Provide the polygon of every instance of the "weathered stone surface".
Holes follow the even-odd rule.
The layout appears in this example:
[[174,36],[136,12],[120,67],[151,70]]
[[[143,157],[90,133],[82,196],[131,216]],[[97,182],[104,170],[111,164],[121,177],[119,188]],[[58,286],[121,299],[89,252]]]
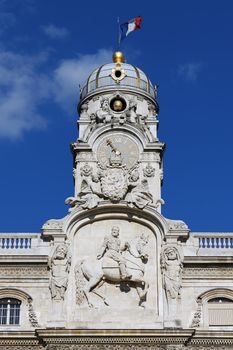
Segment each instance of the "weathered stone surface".
[[[79,137],[71,146],[74,158],[72,173],[74,181],[74,192],[65,200],[70,207],[65,218],[48,220],[43,226],[41,234],[0,234],[0,316],[0,349],[54,350],[99,349],[172,350],[193,349],[231,349],[233,340],[233,290],[232,286],[233,268],[233,233],[192,233],[184,221],[167,219],[161,215],[161,207],[164,203],[161,194],[163,175],[163,155],[164,145],[157,137],[158,119],[157,87],[154,88],[147,76],[133,66],[122,62],[115,62],[97,70],[87,82],[88,88],[81,88],[81,98],[79,106]],[[14,325],[11,307],[15,299],[20,307],[19,321]],[[91,330],[88,335],[82,332]]]

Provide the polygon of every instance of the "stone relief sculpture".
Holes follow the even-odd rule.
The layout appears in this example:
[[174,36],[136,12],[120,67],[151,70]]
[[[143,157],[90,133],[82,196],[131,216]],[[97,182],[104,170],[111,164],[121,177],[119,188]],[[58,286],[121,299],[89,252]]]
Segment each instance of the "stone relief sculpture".
[[[115,146],[111,140],[107,139],[107,144],[111,149],[109,160],[109,164],[105,166],[99,164],[97,174],[93,174],[93,168],[86,162],[80,171],[82,177],[80,191],[76,197],[68,197],[65,202],[71,206],[71,210],[80,205],[83,209],[91,209],[96,207],[102,199],[109,199],[113,202],[116,203],[124,199],[127,201],[130,207],[135,206],[142,209],[147,205],[152,205],[157,208],[155,204],[153,204],[153,197],[149,190],[148,182],[146,178],[140,178],[140,174],[137,168],[138,165],[131,170],[127,169],[126,165],[123,165],[122,154]],[[150,174],[154,170],[149,169]]]
[[155,175],[155,168],[153,168],[150,164],[149,162],[146,167],[143,169],[143,173],[145,177],[154,177]]
[[37,327],[39,327],[39,325],[36,314],[33,307],[32,300],[30,297],[28,300],[28,317],[30,322],[32,326],[36,328]]
[[138,127],[143,124],[146,124],[146,120],[148,116],[156,117],[155,108],[151,103],[148,107],[149,114],[143,116],[137,113],[137,100],[131,97],[130,99],[117,95],[121,99],[126,100],[125,104],[127,105],[126,109],[120,114],[120,110],[116,104],[116,103],[120,103],[120,100],[113,101],[113,111],[110,107],[109,99],[107,97],[103,97],[100,101],[100,108],[94,113],[89,116],[87,111],[87,107],[84,107],[81,111],[82,120],[85,117],[87,120],[89,118],[92,124],[96,122],[96,128],[106,123],[111,123],[117,125],[127,123],[134,124]]
[[87,103],[83,103],[80,108],[81,109],[80,114],[80,119],[84,119],[88,120],[89,118],[88,109],[88,105]]
[[108,98],[103,98],[101,99],[100,104],[100,109],[96,111],[96,113],[89,114],[88,112],[88,108],[87,104],[83,104],[81,107],[80,119],[84,120],[89,121],[89,123],[86,128],[83,134],[83,137],[79,138],[79,142],[87,142],[88,139],[92,132],[98,127],[105,124],[105,123],[109,123],[113,121],[113,114],[111,110],[110,110]]
[[185,222],[184,222],[180,220],[176,220],[166,219],[167,222],[169,226],[169,230],[187,230],[188,228],[188,227]]
[[137,102],[133,99],[130,99],[129,102],[128,108],[125,114],[126,114],[126,121],[133,124],[137,123],[138,119],[138,115],[136,113],[137,106]]
[[155,205],[156,210],[158,210],[159,206],[166,204],[165,203],[165,201],[161,198],[160,198],[156,200]]
[[157,115],[156,110],[154,104],[150,103],[148,103],[148,110],[149,114],[148,112],[148,117],[152,119],[156,119]]
[[59,301],[64,299],[65,292],[67,288],[68,280],[68,276],[70,268],[71,260],[71,256],[68,248],[68,244],[62,243],[57,246],[52,256],[49,260],[50,276],[50,288],[51,296],[53,300],[57,300]]
[[82,177],[81,188],[79,193],[77,197],[68,197],[65,201],[65,203],[70,205],[72,209],[79,205],[84,209],[91,209],[97,206],[99,202],[101,197],[103,197],[102,193],[101,192],[100,186],[98,186],[99,181],[98,176],[94,175],[93,172],[93,168],[87,163],[86,162],[82,168],[81,166],[80,173]]
[[[130,98],[128,102],[128,107],[125,112],[123,112],[121,118],[120,116],[120,121],[121,119],[126,123],[132,124],[136,127],[142,131],[149,141],[155,141],[155,139],[150,129],[147,124],[148,114],[142,115],[138,113],[137,112],[137,102],[134,98]],[[151,113],[148,106],[148,110],[149,114]],[[120,123],[123,124],[123,122]]]
[[95,123],[96,125],[95,118],[93,120],[92,116],[88,110],[89,109],[88,102],[84,103],[80,106],[80,121],[82,121],[82,123],[85,123],[86,127],[80,134],[79,137],[78,142],[86,142],[89,136],[95,128]]
[[92,175],[93,171],[92,167],[86,162],[84,166],[82,168],[81,166],[80,172],[81,176],[87,177]]
[[94,307],[90,299],[92,292],[102,299],[105,304],[109,305],[105,295],[102,295],[98,289],[105,283],[131,282],[129,283],[136,288],[139,296],[139,306],[145,307],[146,296],[149,286],[148,282],[144,277],[144,266],[148,260],[148,255],[146,251],[146,247],[148,243],[148,237],[142,234],[138,239],[131,243],[127,242],[122,243],[119,237],[120,231],[118,227],[112,227],[111,234],[106,236],[96,256],[87,258],[79,263],[75,268],[76,290],[76,298],[77,304],[81,305],[86,300],[89,307]]
[[152,204],[153,200],[153,198],[149,191],[148,183],[146,179],[140,180],[140,176],[138,171],[136,168],[131,174],[129,178],[129,181],[128,192],[125,199],[131,207],[134,205],[141,209],[145,207],[147,205]]
[[84,179],[82,181],[81,186],[81,190],[77,198],[75,199],[74,200],[73,204],[80,204],[83,209],[91,209],[95,207],[99,204],[100,200],[103,196],[100,189],[100,186],[98,186],[99,181],[98,177],[93,175],[91,179],[89,181]]
[[[127,123],[132,124],[143,132],[144,136],[150,141],[155,141],[155,137],[154,136],[151,132],[150,128],[147,124],[148,118],[152,119],[156,119],[156,115],[152,116],[152,112],[153,114],[155,110],[155,108],[152,104],[148,106],[148,114],[144,114],[142,115],[138,113],[137,112],[137,100],[131,97],[128,101],[128,106],[127,108],[122,114],[119,118],[119,123],[122,124]],[[153,112],[152,111],[153,108]]]
[[180,296],[181,282],[181,276],[183,265],[181,261],[181,258],[177,248],[172,246],[167,246],[163,251],[161,255],[161,266],[163,277],[163,286],[166,292],[167,299],[176,299]]
[[200,325],[202,317],[202,301],[199,297],[197,300],[197,308],[194,314],[191,325],[191,328],[196,328],[200,327]]
[[65,201],[66,204],[71,206],[72,207],[68,210],[71,211],[75,209],[75,208],[79,206],[83,208],[84,209],[91,209],[97,207],[100,201],[104,197],[101,190],[100,185],[99,179],[97,175],[92,175],[91,179],[82,179],[80,191],[77,196],[78,197],[68,197]]
[[83,142],[87,142],[88,139],[91,134],[95,129],[97,125],[96,122],[96,118],[95,114],[91,114],[89,118],[89,123],[85,130],[83,134],[83,138],[79,138],[79,141]]
[[51,219],[47,221],[46,221],[42,228],[44,230],[62,230],[63,228],[64,220],[62,219]]
[[[111,107],[110,106],[111,102],[108,97],[104,97],[100,99],[100,108],[94,113],[90,114],[88,111],[88,104],[84,103],[81,107],[80,115],[80,119],[88,123],[85,130],[82,135],[79,139],[79,142],[87,142],[91,134],[95,129],[104,125],[105,124],[111,124],[113,127],[118,125],[122,125],[126,123],[133,125],[142,131],[149,141],[154,141],[155,139],[147,123],[148,118],[151,120],[156,119],[156,115],[155,106],[151,104],[148,105],[148,114],[142,115],[137,113],[137,99],[130,97],[132,98],[123,97],[117,94],[115,98]],[[122,103],[121,100],[125,101],[126,108],[120,113],[121,111],[116,104]],[[117,96],[120,99],[116,99]]]
[[118,263],[119,267],[120,274],[120,278],[123,280],[129,279],[133,276],[127,272],[126,267],[126,263],[127,263],[125,259],[122,255],[121,252],[127,249],[130,249],[130,246],[128,242],[125,242],[123,246],[119,238],[119,228],[117,227],[113,227],[110,236],[106,236],[103,243],[97,256],[97,259],[101,259],[104,256],[109,258]]
[[80,205],[83,209],[91,209],[97,206],[100,200],[103,196],[101,192],[101,190],[98,176],[93,174],[93,168],[87,163],[86,162],[82,168],[81,166],[80,173],[82,177],[81,188],[79,193],[77,197],[68,197],[65,201],[65,203],[70,205],[71,207],[71,212],[76,206]]
[[91,117],[94,117],[95,115],[95,120],[97,124],[111,123],[113,118],[113,113],[110,108],[108,98],[105,97],[101,99],[100,105],[100,109],[96,111],[96,113]]
[[111,147],[111,152],[109,160],[109,165],[105,169],[100,167],[99,174],[103,196],[106,198],[108,198],[114,202],[117,202],[125,197],[128,189],[127,180],[127,171],[126,167],[122,163],[122,159],[121,152],[115,148],[111,140],[107,140],[107,144]]
[[180,254],[176,246],[167,246],[162,250],[161,257],[161,267],[163,283],[163,286],[167,303],[167,309],[170,318],[171,316],[173,319],[177,311],[177,303],[180,296],[180,292],[182,284],[182,272],[183,266]]

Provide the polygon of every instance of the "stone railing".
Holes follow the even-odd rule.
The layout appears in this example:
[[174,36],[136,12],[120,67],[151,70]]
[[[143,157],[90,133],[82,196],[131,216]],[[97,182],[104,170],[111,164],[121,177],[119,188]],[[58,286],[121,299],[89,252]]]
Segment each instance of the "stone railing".
[[215,232],[192,232],[192,236],[195,240],[196,246],[200,249],[217,249],[232,250],[233,252],[233,232],[219,232],[221,233]]
[[0,251],[17,250],[29,250],[36,246],[37,246],[38,242],[39,235],[35,233],[0,233]]

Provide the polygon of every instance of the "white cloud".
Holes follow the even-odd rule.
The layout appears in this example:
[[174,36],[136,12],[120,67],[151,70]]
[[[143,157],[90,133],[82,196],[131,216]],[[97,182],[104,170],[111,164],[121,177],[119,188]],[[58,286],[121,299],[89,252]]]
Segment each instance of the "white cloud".
[[13,139],[21,137],[24,132],[31,129],[43,128],[46,126],[46,122],[39,111],[39,106],[49,93],[49,83],[46,77],[37,73],[35,68],[45,60],[45,55],[42,54],[37,58],[24,56],[10,52],[0,52],[0,137],[5,137]]
[[193,81],[193,82],[197,80],[198,76],[201,71],[203,67],[203,64],[201,63],[185,63],[187,64],[183,64],[179,65],[178,70],[178,75],[182,77],[186,80],[189,81]]
[[58,27],[52,24],[49,24],[49,25],[41,27],[43,31],[46,35],[52,39],[62,39],[66,38],[69,34],[69,32],[66,28],[62,27]]
[[73,104],[78,102],[79,94],[79,84],[83,85],[90,74],[93,70],[102,64],[106,63],[111,62],[112,51],[105,49],[101,49],[95,54],[80,55],[77,59],[71,59],[63,60],[55,71],[54,74],[54,89],[55,101],[61,105],[65,110],[70,111],[71,106],[73,109]]
[[75,59],[71,59],[63,60],[54,70],[50,75],[41,74],[40,72],[44,70],[43,64],[46,63],[49,57],[46,53],[42,53],[36,57],[27,56],[5,51],[0,51],[0,138],[18,139],[27,131],[34,129],[38,129],[45,128],[47,124],[46,116],[41,114],[40,106],[44,104],[48,101],[56,103],[71,114],[75,112],[75,105],[78,101],[79,95],[79,91],[78,84],[83,84],[92,70],[104,63],[111,61],[111,57],[112,51],[103,49],[94,54],[86,55],[80,55]]

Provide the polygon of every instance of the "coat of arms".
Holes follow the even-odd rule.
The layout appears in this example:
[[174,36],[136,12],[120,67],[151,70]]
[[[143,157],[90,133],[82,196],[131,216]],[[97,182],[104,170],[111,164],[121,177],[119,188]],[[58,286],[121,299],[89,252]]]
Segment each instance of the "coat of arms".
[[103,195],[108,198],[112,201],[115,202],[119,201],[124,198],[127,192],[128,188],[127,179],[125,171],[126,170],[122,167],[109,167],[105,170],[103,172],[102,170],[100,182],[101,180],[101,186]]
[[104,169],[100,171],[100,179],[102,191],[102,194],[107,198],[114,202],[117,202],[124,198],[126,194],[128,189],[127,176],[127,171],[124,165],[122,165],[122,159],[121,152],[112,144],[111,140],[107,140],[107,144],[111,147],[111,154],[109,160],[109,165]]
[[76,197],[69,197],[66,199],[66,203],[71,205],[74,209],[77,205],[81,205],[83,209],[91,209],[97,207],[100,201],[107,199],[114,203],[120,202],[123,198],[127,202],[130,207],[135,206],[142,209],[147,205],[153,204],[153,197],[149,190],[147,178],[141,179],[139,170],[137,169],[137,165],[130,169],[123,163],[123,159],[121,152],[113,143],[111,139],[107,139],[106,142],[107,146],[110,146],[110,151],[107,158],[109,164],[103,163],[98,163],[98,170],[96,174],[92,173],[92,168],[87,164],[81,168],[83,179],[81,185],[81,190]]

